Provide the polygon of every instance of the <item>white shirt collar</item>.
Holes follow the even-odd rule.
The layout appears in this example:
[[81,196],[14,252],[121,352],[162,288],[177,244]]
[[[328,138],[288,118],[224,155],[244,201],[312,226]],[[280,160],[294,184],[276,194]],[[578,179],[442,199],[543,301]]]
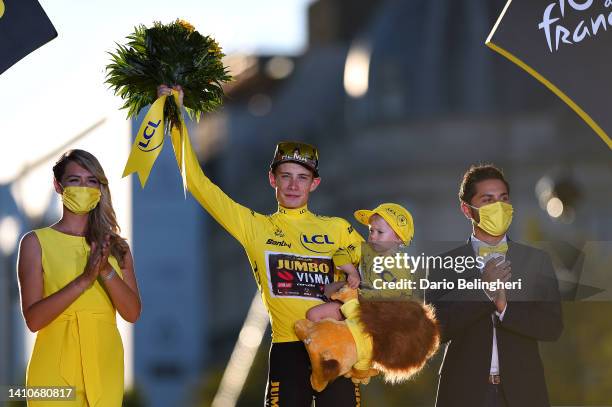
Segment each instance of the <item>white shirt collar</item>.
[[[474,251],[475,254],[478,254],[480,246],[492,246],[488,244],[487,243],[480,240],[473,234],[470,237],[470,242]],[[504,234],[503,238],[497,243],[498,245],[507,242],[507,236]],[[500,256],[502,255],[498,253],[493,253],[489,255],[488,254],[487,258],[490,256],[495,255],[495,257]]]
[[[480,240],[473,234],[470,237],[470,241],[473,247],[477,248],[481,246],[492,246],[488,244],[487,243]],[[508,242],[507,241],[507,237],[505,233],[503,237],[497,244],[497,245]]]

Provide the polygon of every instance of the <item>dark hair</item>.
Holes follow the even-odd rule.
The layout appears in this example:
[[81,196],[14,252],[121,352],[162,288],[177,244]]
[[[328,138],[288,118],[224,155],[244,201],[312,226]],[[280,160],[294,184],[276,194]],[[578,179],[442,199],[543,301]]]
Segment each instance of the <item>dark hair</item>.
[[498,179],[504,183],[509,193],[510,189],[509,185],[500,169],[491,164],[481,164],[477,165],[472,165],[464,174],[461,181],[458,195],[460,200],[469,204],[476,193],[476,184],[482,181],[490,179]]

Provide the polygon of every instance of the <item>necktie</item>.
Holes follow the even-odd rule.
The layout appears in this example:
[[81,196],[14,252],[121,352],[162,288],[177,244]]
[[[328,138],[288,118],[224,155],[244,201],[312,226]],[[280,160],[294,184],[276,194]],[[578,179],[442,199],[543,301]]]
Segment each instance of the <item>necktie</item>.
[[508,249],[508,243],[507,245],[506,241],[495,246],[488,246],[484,245],[479,247],[479,256],[484,257],[488,256],[490,254],[494,253],[498,253],[504,255],[505,255]]

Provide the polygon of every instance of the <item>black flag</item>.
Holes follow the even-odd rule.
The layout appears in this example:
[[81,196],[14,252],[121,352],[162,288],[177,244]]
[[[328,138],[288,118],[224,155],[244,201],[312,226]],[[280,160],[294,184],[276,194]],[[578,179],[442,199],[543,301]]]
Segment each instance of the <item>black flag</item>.
[[612,117],[608,93],[612,88],[612,0],[509,0],[497,22],[486,41],[487,45],[524,69],[550,89],[583,118],[612,150]]
[[51,22],[40,5],[37,0],[0,0],[0,74],[5,71],[21,59],[33,51],[56,37],[57,33]]

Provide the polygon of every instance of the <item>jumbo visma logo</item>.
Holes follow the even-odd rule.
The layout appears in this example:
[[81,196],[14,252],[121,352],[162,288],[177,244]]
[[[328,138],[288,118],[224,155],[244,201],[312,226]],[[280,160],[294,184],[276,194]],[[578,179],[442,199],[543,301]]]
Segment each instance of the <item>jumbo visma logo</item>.
[[330,267],[328,263],[322,262],[318,262],[305,260],[285,259],[278,259],[277,269],[280,270],[279,275],[284,279],[292,279],[292,277],[286,278],[285,277],[291,274],[285,271],[297,271],[313,273],[321,273],[328,274],[330,271]]
[[5,5],[3,0],[0,0],[0,18],[2,18],[4,14],[5,10]]
[[312,252],[319,253],[328,253],[332,250],[326,246],[330,245],[336,244],[331,240],[327,234],[312,234],[314,235],[301,234],[300,241],[301,245],[306,249]]

